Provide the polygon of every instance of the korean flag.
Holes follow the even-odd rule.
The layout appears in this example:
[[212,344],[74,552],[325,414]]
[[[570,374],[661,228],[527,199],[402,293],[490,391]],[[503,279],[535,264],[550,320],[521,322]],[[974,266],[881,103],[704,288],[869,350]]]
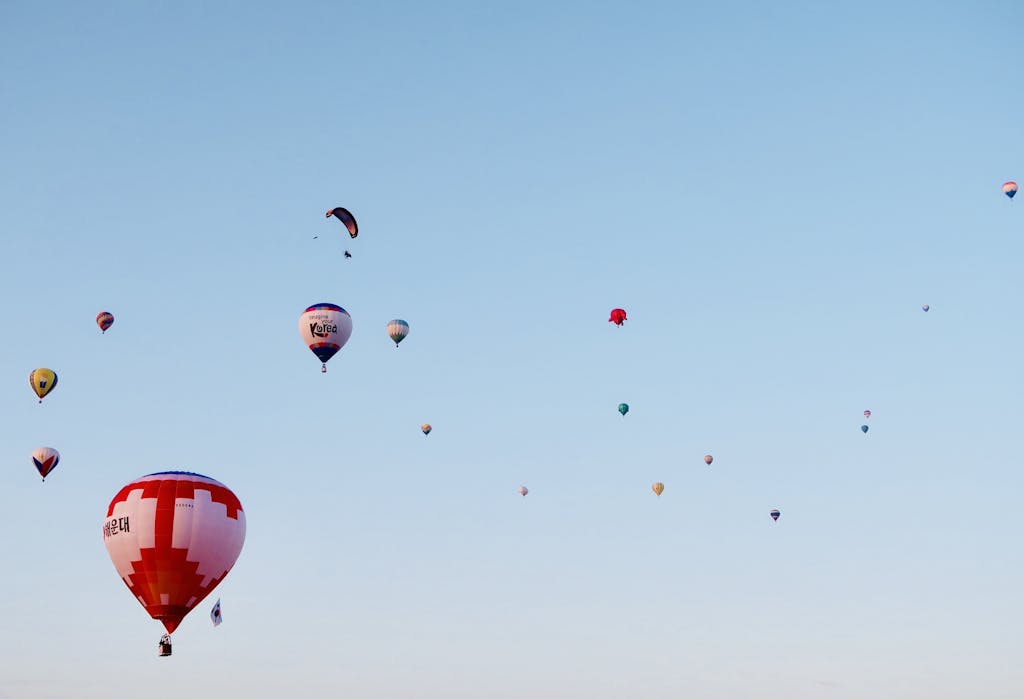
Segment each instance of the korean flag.
[[219,598],[211,610],[210,614],[212,622],[215,627],[220,625],[222,623],[221,608],[221,604]]

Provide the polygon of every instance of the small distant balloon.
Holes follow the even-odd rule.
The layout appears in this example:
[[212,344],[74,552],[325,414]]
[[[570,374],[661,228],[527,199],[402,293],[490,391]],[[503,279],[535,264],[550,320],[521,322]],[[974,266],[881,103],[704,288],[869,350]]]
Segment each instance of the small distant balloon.
[[623,325],[623,322],[627,319],[627,315],[625,310],[620,308],[615,308],[610,312],[609,322],[612,322],[619,326]]
[[1017,192],[1018,188],[1016,181],[1008,181],[1003,184],[1002,189],[1003,193],[1012,200]]
[[863,433],[867,433],[869,430],[869,429],[868,425],[862,425],[861,428],[860,428]]
[[773,509],[770,511],[770,515],[773,520],[776,521],[779,519],[781,512],[777,509]]
[[424,435],[430,435],[428,434],[432,431],[432,427],[430,424],[426,423],[422,425],[421,426],[421,431],[422,431]]
[[620,403],[618,406],[618,411],[623,417],[627,414],[629,410],[629,405],[625,403]]
[[47,475],[55,469],[60,459],[60,455],[57,450],[49,447],[41,447],[36,449],[32,453],[31,458],[35,467],[44,481]]
[[343,207],[336,207],[326,212],[326,218],[335,217],[343,223],[348,231],[351,238],[356,238],[358,234],[358,226],[353,214]]
[[656,482],[652,485],[652,489],[655,494],[660,497],[664,490],[664,484],[660,482]]
[[930,308],[931,307],[927,304],[922,305],[922,309],[924,312],[928,312]]
[[866,419],[871,417],[871,410],[865,410],[863,413],[863,414]]
[[56,387],[58,380],[56,373],[49,369],[45,368],[39,368],[30,372],[29,381],[30,385],[41,403],[43,398],[51,392]]
[[518,488],[518,492],[521,496],[525,497],[528,493],[528,488],[524,486],[521,486]]
[[713,456],[709,454],[710,455],[705,455],[704,460],[704,461],[707,465],[711,465],[713,461]]
[[96,317],[96,321],[98,326],[105,335],[106,330],[110,328],[114,322],[114,316],[110,313],[105,311],[100,313]]
[[387,332],[389,336],[397,346],[409,333],[409,324],[404,320],[398,319],[390,320],[387,326]]

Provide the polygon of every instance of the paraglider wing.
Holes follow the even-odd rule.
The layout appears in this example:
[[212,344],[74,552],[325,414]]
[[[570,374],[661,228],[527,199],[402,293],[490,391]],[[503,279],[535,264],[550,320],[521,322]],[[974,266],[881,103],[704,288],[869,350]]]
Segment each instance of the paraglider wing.
[[103,333],[112,326],[115,317],[110,313],[105,311],[100,313],[96,317],[97,324]]
[[1008,181],[1003,184],[1002,189],[1003,193],[1012,200],[1017,192],[1018,188],[1016,181]]
[[387,326],[387,333],[397,347],[400,342],[409,334],[409,325],[406,321],[399,319],[390,320]]
[[349,233],[351,238],[356,238],[358,234],[358,226],[355,218],[348,210],[343,207],[335,207],[327,212],[326,217],[329,218],[333,215],[344,224]]
[[240,501],[230,489],[216,480],[194,473],[174,471],[149,474],[123,487],[109,503],[102,529],[105,546],[119,576],[150,616],[163,624],[168,634],[173,633],[186,615],[214,590],[232,568],[242,548],[245,535],[245,517]]
[[56,386],[58,382],[58,377],[52,370],[45,368],[40,368],[31,372],[29,378],[30,385],[41,403],[43,398],[51,392]]
[[55,469],[59,462],[60,458],[59,452],[55,449],[48,447],[42,447],[35,449],[32,453],[31,458],[36,469],[44,481],[47,475]]
[[350,314],[342,307],[329,303],[312,304],[300,315],[299,324],[300,335],[309,348],[323,363],[322,371],[326,372],[326,363],[347,343],[352,331],[352,320]]

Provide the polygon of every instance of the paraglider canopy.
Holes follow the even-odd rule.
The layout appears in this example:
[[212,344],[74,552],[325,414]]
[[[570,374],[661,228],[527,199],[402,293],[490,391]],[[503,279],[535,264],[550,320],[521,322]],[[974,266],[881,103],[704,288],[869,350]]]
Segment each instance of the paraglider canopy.
[[343,223],[348,231],[351,238],[356,238],[358,234],[358,225],[353,215],[345,207],[336,207],[326,212],[326,218],[335,217]]
[[613,322],[620,327],[627,318],[626,311],[620,308],[615,308],[610,312],[609,322]]
[[618,412],[624,417],[629,410],[629,405],[625,403],[620,403],[618,406]]

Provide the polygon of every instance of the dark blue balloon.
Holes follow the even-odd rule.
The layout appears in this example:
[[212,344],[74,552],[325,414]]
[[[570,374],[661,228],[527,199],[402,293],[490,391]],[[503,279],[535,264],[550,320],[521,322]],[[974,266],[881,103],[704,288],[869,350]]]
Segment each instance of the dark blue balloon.
[[861,431],[865,433],[867,433],[869,428],[868,425],[862,425],[861,427]]

